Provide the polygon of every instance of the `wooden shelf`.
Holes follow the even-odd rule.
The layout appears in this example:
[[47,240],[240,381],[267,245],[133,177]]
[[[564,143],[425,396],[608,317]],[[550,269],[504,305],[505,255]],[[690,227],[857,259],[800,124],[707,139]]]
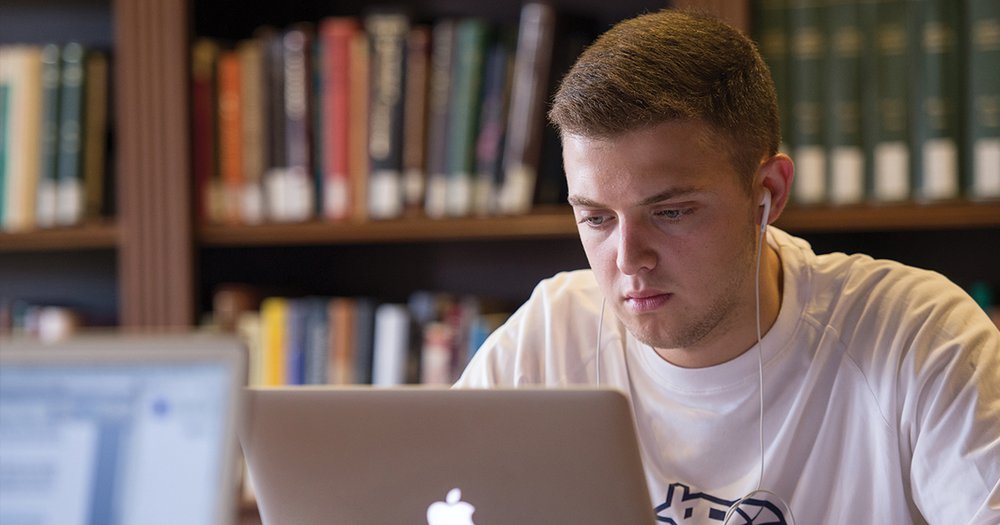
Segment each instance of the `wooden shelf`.
[[[238,225],[234,226],[216,225],[200,227],[198,234],[200,245],[210,247],[235,246],[266,246],[411,242],[467,240],[541,239],[575,237],[578,231],[569,208],[556,206],[521,216],[443,219],[416,218],[358,223],[311,222],[290,224]],[[1000,228],[1000,202],[977,204],[964,203],[932,205],[905,204],[896,206],[875,206],[787,208],[776,225],[793,232],[834,232],[956,229],[961,228]]]
[[1000,228],[1000,202],[978,203],[957,202],[937,204],[919,204],[909,203],[896,205],[833,207],[787,207],[775,226],[798,233],[928,230],[983,228]]
[[96,222],[78,226],[43,229],[12,233],[8,232],[0,232],[0,252],[57,251],[66,251],[92,249],[107,249],[118,248],[119,230],[117,224],[110,222]]
[[204,226],[198,231],[201,246],[219,246],[347,244],[464,240],[483,240],[561,238],[577,235],[576,225],[568,207],[554,207],[519,216],[452,218],[439,220],[422,217],[417,218],[354,223],[311,222],[292,224],[268,224],[252,226]]

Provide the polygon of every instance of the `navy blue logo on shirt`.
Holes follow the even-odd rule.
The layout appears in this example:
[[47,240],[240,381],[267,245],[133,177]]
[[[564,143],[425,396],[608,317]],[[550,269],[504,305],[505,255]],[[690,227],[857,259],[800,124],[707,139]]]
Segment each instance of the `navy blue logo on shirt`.
[[[658,505],[655,509],[657,521],[673,525],[680,525],[688,523],[702,523],[706,520],[724,522],[726,513],[737,500],[728,500],[700,492],[692,492],[688,486],[680,483],[672,483],[668,488],[664,503]],[[750,498],[742,502],[729,521],[735,525],[788,525],[782,512],[776,505],[766,500]]]

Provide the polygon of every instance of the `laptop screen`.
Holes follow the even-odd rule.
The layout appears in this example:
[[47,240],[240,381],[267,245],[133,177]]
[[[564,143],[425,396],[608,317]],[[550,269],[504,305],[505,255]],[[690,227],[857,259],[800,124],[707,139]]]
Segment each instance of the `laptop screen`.
[[222,469],[230,468],[226,457],[227,412],[233,404],[233,374],[223,362],[203,361],[199,362],[85,363],[8,363],[0,369],[0,522],[6,525],[29,524],[209,524],[217,521],[219,501],[232,495],[220,494]]

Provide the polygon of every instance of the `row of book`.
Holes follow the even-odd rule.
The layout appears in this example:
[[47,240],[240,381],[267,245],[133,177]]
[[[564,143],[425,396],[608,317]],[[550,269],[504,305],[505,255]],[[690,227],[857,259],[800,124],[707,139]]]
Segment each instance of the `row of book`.
[[471,357],[490,333],[506,320],[508,314],[486,306],[486,302],[472,296],[458,297],[449,294],[422,292],[413,293],[406,303],[379,302],[369,297],[297,297],[267,296],[258,301],[249,298],[245,289],[225,288],[215,294],[214,319],[210,324],[221,330],[239,333],[249,349],[249,384],[263,386],[318,384],[370,384],[386,386],[415,383],[448,385],[456,380]]
[[797,163],[794,199],[800,204],[847,204],[909,201],[928,202],[964,198],[973,200],[1000,199],[1000,4],[994,0],[760,0],[755,3],[754,35],[772,72],[778,92],[785,148]]
[[335,17],[278,28],[259,27],[252,37],[232,43],[206,37],[196,39],[192,52],[194,172],[202,221],[214,223],[239,223],[389,219],[419,214],[434,217],[525,213],[537,202],[558,202],[563,191],[559,144],[545,120],[547,101],[560,74],[595,34],[585,21],[573,22],[547,4],[529,3],[523,6],[518,28],[471,17],[446,18],[419,24],[406,11],[382,10],[356,16]]
[[0,45],[0,231],[22,231],[40,228],[71,226],[111,214],[109,154],[109,54],[102,50],[88,48],[78,43],[54,44],[42,45]]

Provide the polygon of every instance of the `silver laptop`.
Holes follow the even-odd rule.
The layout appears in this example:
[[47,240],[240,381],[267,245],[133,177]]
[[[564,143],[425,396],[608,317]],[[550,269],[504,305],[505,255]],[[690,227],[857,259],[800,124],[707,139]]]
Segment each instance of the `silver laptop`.
[[608,390],[450,390],[415,388],[308,388],[247,389],[247,424],[240,429],[240,437],[264,524],[290,523],[476,525],[503,524],[646,524],[654,521],[628,401],[621,393]]
[[0,339],[0,523],[5,525],[148,524],[232,524],[237,503],[238,450],[236,432],[246,377],[246,353],[234,339],[200,336],[103,336],[85,337],[54,345],[44,345],[35,341]]

